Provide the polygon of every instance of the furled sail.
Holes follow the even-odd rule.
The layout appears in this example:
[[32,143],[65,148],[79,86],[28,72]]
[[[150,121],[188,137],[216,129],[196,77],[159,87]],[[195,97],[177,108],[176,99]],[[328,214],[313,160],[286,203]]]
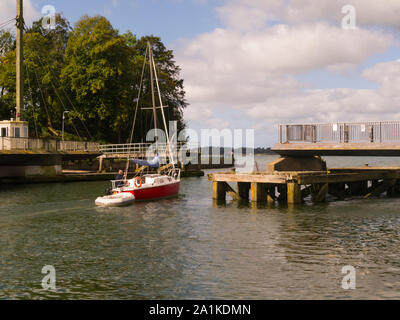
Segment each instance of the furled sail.
[[141,166],[146,166],[154,168],[159,168],[160,164],[158,155],[157,155],[150,161],[149,161],[138,159],[131,159],[131,161],[135,164],[137,164]]

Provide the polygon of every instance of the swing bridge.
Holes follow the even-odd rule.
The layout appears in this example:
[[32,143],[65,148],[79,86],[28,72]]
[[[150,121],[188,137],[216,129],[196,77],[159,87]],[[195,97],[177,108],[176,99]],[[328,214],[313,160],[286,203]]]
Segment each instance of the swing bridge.
[[306,201],[319,202],[326,200],[327,195],[338,200],[355,197],[380,197],[384,194],[388,197],[400,197],[400,166],[382,167],[373,167],[366,164],[362,167],[328,168],[325,161],[319,156],[400,156],[400,120],[380,121],[318,124],[283,124],[279,126],[279,142],[271,149],[282,157],[267,164],[265,170],[256,172],[238,173],[234,170],[209,174],[208,179],[213,183],[212,196],[215,201],[225,201],[227,195],[234,200],[250,200],[253,205],[259,202],[266,202],[270,204],[283,201],[290,205],[302,203]]
[[300,156],[300,157],[317,155],[320,156],[400,156],[400,120],[392,120],[390,121],[379,121],[336,123],[302,124],[281,124],[279,127],[279,143],[274,146],[272,150],[282,156]]

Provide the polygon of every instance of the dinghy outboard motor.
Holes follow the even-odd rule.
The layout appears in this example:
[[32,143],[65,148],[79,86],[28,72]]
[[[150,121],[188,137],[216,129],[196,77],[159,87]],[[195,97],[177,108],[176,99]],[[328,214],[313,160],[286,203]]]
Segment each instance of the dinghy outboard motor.
[[106,188],[105,193],[107,195],[111,195],[112,193],[112,189],[113,188],[110,187]]

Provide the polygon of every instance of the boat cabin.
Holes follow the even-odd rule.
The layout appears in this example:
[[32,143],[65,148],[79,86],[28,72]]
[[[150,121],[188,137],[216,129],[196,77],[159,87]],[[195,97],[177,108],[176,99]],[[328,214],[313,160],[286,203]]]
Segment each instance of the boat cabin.
[[[147,175],[141,177],[141,179],[142,183],[139,189],[142,185],[143,187],[160,185],[174,181],[173,180],[172,176],[167,176],[159,174],[145,174]],[[131,178],[133,179],[128,179],[125,184],[120,185],[120,187],[125,188],[132,188],[134,189],[138,187],[135,184],[135,178]],[[112,180],[112,189],[114,189],[118,188],[118,184],[119,184],[125,180]]]

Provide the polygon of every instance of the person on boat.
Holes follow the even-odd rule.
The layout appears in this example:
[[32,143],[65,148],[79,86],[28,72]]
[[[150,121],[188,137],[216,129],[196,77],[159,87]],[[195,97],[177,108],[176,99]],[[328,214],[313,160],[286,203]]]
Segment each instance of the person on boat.
[[121,181],[125,179],[125,174],[124,174],[122,169],[121,168],[118,172],[118,173],[115,178],[116,181],[117,179],[116,186],[116,187],[120,187],[124,185],[124,181]]

